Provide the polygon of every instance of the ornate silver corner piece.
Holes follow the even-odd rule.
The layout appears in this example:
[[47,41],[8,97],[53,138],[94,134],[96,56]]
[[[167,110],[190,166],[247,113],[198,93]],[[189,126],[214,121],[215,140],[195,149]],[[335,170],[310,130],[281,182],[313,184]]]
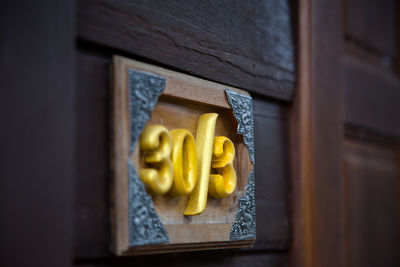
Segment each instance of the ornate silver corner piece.
[[[254,168],[252,168],[243,196],[239,198],[239,208],[236,215],[236,219],[230,230],[230,240],[235,241],[239,240],[254,239],[256,238],[256,214],[255,191]],[[243,136],[244,142],[248,149],[249,156],[253,164],[255,164],[254,143],[254,127],[253,110],[252,97],[227,89],[225,91],[228,102],[233,110],[233,113],[238,123],[238,127],[237,132]]]
[[131,117],[130,121],[131,135],[130,153],[133,153],[135,147],[140,135],[144,128],[148,119],[150,119],[153,110],[158,100],[158,98],[162,93],[166,85],[166,80],[164,77],[145,72],[129,69],[129,86],[130,90],[129,107]]
[[233,110],[234,115],[238,123],[238,127],[237,132],[243,135],[244,142],[248,149],[250,159],[253,164],[255,163],[254,148],[254,129],[253,110],[252,99],[250,96],[246,95],[227,89],[225,91],[227,99],[230,105]]
[[162,224],[154,208],[151,197],[146,193],[145,186],[139,178],[133,163],[129,159],[128,162],[129,188],[129,215],[130,245],[133,246],[163,243],[169,243],[169,238],[168,233]]
[[[145,186],[139,178],[134,165],[128,158],[129,194],[129,219],[130,245],[134,246],[151,244],[168,243],[169,239],[168,233],[162,224],[154,208],[152,198],[146,192]],[[129,100],[130,122],[130,136],[131,140],[130,147],[130,153],[134,152],[139,137],[145,126],[147,121],[150,117],[155,105],[166,86],[166,79],[160,76],[132,69],[129,69]]]
[[230,233],[230,240],[235,241],[239,240],[254,239],[256,238],[256,216],[255,190],[254,171],[253,167],[249,176],[248,184],[246,185],[244,194],[239,200],[239,208],[236,215],[236,220],[231,228]]

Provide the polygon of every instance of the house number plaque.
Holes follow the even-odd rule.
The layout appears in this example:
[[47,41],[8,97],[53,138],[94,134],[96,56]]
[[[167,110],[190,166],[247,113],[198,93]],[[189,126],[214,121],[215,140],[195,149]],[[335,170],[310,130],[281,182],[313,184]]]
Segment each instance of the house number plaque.
[[111,217],[112,231],[112,250],[118,255],[142,254],[218,248],[228,248],[252,245],[256,237],[255,211],[254,154],[254,131],[252,99],[247,92],[118,56],[114,56],[112,67],[113,82],[111,163],[112,167]]

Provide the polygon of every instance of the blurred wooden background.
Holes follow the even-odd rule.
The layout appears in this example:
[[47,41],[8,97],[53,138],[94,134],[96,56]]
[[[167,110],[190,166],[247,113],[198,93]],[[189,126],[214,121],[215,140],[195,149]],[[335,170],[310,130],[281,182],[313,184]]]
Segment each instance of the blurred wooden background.
[[[399,266],[399,194],[400,80],[399,4],[394,0],[372,0],[314,1],[310,0],[192,1],[156,1],[100,0],[60,1],[41,0],[32,2],[3,1],[0,5],[0,77],[2,92],[0,110],[1,125],[0,138],[0,212],[0,266],[126,266],[159,265],[168,266],[338,266]],[[110,237],[109,206],[110,62],[114,54],[142,61],[249,91],[255,101],[257,240],[254,248],[117,258],[109,250]]]

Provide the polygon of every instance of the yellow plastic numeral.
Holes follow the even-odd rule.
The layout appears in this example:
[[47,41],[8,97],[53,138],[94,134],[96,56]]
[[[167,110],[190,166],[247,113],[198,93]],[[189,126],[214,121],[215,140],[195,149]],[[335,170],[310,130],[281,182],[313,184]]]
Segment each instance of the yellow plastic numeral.
[[158,125],[150,125],[145,128],[142,133],[139,142],[141,151],[144,152],[144,162],[152,168],[148,168],[140,169],[139,174],[140,178],[152,194],[159,195],[167,193],[171,188],[173,180],[173,168],[170,157],[172,146],[172,139],[170,134],[164,126]]
[[196,134],[196,143],[198,158],[198,176],[196,185],[193,191],[189,196],[188,203],[187,207],[184,213],[186,215],[193,215],[201,213],[205,209],[207,201],[209,179],[212,155],[214,135],[215,131],[215,127],[218,114],[214,113],[205,113],[207,114],[202,114],[199,118]]
[[231,140],[223,136],[219,136],[214,138],[213,154],[212,161],[212,168],[217,171],[218,174],[211,174],[209,182],[209,193],[212,197],[217,198],[224,198],[232,194],[236,187],[237,180],[236,173],[234,169],[232,164],[235,156],[235,148]]
[[182,129],[176,129],[170,131],[172,138],[173,144],[171,158],[173,166],[174,172],[174,180],[173,185],[170,191],[170,195],[187,195],[191,193],[196,185],[198,172],[198,160],[197,155],[196,144],[194,139],[192,135],[188,130]]

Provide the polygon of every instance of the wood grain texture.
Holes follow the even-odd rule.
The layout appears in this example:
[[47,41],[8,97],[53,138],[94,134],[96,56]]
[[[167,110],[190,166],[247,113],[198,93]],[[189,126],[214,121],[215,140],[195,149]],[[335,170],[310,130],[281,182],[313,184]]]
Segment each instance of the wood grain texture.
[[344,88],[345,92],[344,101],[344,117],[345,123],[358,126],[364,127],[383,134],[400,137],[400,108],[398,101],[400,98],[400,79],[388,71],[371,66],[351,56],[345,56],[344,65]]
[[313,234],[313,214],[314,190],[312,172],[313,174],[312,145],[312,104],[312,91],[310,90],[312,82],[312,73],[311,69],[312,51],[311,47],[312,43],[312,2],[307,0],[298,1],[298,22],[298,49],[299,53],[298,80],[298,85],[295,89],[292,107],[289,111],[290,125],[290,139],[292,203],[291,209],[293,238],[290,256],[290,260],[291,266],[315,266]]
[[150,257],[148,256],[138,256],[127,258],[114,258],[97,261],[93,261],[81,260],[76,262],[80,265],[78,266],[89,267],[128,266],[171,266],[171,265],[179,267],[194,266],[213,266],[217,267],[224,266],[232,267],[239,266],[265,267],[263,266],[274,267],[288,267],[288,258],[287,254],[279,253],[251,253],[242,251],[226,250],[221,250],[219,251],[208,251],[183,253],[165,254]]
[[342,44],[341,39],[342,19],[341,14],[342,6],[340,1],[312,1],[312,56],[311,60],[312,72],[312,82],[311,86],[312,94],[312,133],[313,180],[315,200],[313,204],[314,210],[313,234],[315,266],[335,267],[341,265],[343,261],[343,256],[341,213],[342,207],[341,161],[343,128],[343,104],[342,99],[343,95],[341,85],[341,60]]
[[261,98],[254,98],[254,105],[255,131],[255,146],[256,164],[255,168],[256,186],[257,229],[257,237],[255,245],[252,249],[257,250],[267,249],[284,250],[289,248],[292,237],[291,232],[291,219],[289,214],[290,208],[290,172],[288,167],[289,157],[288,132],[288,120],[287,107],[266,100]]
[[0,224],[0,266],[70,266],[72,262],[74,181],[76,148],[75,143],[75,78],[74,27],[75,9],[73,1],[40,0],[35,2],[25,1],[1,1],[0,6],[0,120],[1,124],[0,139],[0,206],[1,217]]
[[88,258],[109,256],[110,232],[110,211],[109,207],[110,197],[110,169],[109,146],[110,138],[109,134],[110,124],[110,91],[109,70],[110,58],[99,56],[95,54],[79,52],[77,58],[77,95],[76,110],[79,115],[76,122],[77,136],[77,154],[76,158],[77,166],[76,186],[75,217],[75,239],[74,254],[75,258]]
[[385,147],[366,143],[348,139],[345,143],[344,148],[344,156],[343,160],[344,168],[344,188],[346,205],[344,222],[346,229],[345,235],[346,239],[346,266],[398,266],[400,261],[398,253],[400,246],[399,238],[400,234],[399,223],[399,180],[400,172],[398,158],[398,147],[394,146]]
[[340,80],[341,74],[341,63],[340,59],[341,51],[341,6],[339,1],[305,1],[300,2],[299,26],[300,50],[299,86],[295,92],[294,107],[291,111],[291,133],[293,188],[293,202],[294,248],[291,261],[294,266],[341,266],[342,262],[343,249],[341,237],[342,230],[341,219],[341,144],[343,132],[343,127],[341,106],[342,97]]
[[288,1],[271,0],[267,1],[199,1],[138,1],[87,0],[78,2],[78,38],[128,53],[130,55],[136,55],[187,73],[283,100],[291,100],[295,80],[294,51],[291,22],[291,11]]
[[[77,127],[78,131],[77,140],[79,151],[77,160],[78,164],[77,181],[77,194],[75,224],[76,235],[75,254],[76,259],[93,259],[98,258],[113,259],[109,247],[110,242],[109,201],[109,186],[110,182],[109,157],[109,99],[109,65],[111,61],[111,55],[101,55],[86,49],[79,51],[77,64],[78,68],[77,77],[78,84],[77,107],[79,114]],[[251,250],[262,251],[266,249],[275,250],[286,250],[289,246],[289,240],[291,239],[288,213],[288,187],[286,183],[288,171],[285,161],[288,155],[288,146],[285,137],[287,130],[285,108],[276,103],[255,97],[255,136],[256,152],[258,160],[265,168],[256,169],[256,181],[257,187],[256,192],[257,214],[257,242]],[[201,259],[204,264],[213,264],[213,260]],[[135,257],[126,262],[143,261]],[[161,264],[166,256],[158,256]],[[144,257],[151,262],[153,257]],[[217,255],[224,252],[218,250]],[[229,257],[224,256],[226,261]],[[239,250],[234,250],[236,254]]]
[[361,126],[353,125],[349,123],[345,123],[344,133],[346,138],[355,139],[365,142],[384,146],[397,146],[400,142],[400,138],[397,136],[395,136],[383,133],[379,131],[372,130],[368,128]]

